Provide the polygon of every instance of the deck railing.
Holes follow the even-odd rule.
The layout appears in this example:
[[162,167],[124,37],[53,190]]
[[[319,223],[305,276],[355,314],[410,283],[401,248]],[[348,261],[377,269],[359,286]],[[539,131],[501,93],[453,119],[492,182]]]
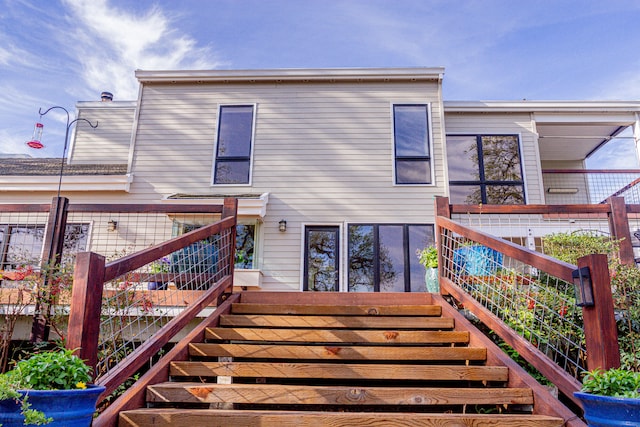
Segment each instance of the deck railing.
[[587,169],[583,170],[567,169],[543,169],[542,172],[545,191],[545,199],[547,204],[594,204],[603,203],[610,197],[623,197],[627,204],[640,204],[640,170],[635,169],[615,170],[597,170]]
[[[574,265],[557,260],[527,247],[526,242],[507,240],[450,219],[457,212],[474,209],[470,206],[448,205],[448,199],[438,198],[437,203],[438,216],[436,220],[439,250],[439,264],[442,292],[453,296],[457,303],[470,312],[523,357],[543,375],[554,383],[562,393],[571,398],[580,387],[581,374],[586,370],[619,366],[620,362],[607,259],[606,255],[592,255],[582,258]],[[579,308],[576,304],[573,277],[579,267],[589,267],[596,302],[596,306]],[[530,216],[551,214],[548,206],[532,206],[514,207],[482,206],[482,210],[496,216],[502,210],[502,215],[519,214]],[[557,213],[573,210],[563,206],[555,208]],[[601,205],[593,211],[608,210],[610,205]]]
[[[25,281],[25,271],[32,272],[39,288],[49,276],[42,273],[51,265],[75,265],[71,301],[56,299],[55,303],[64,307],[70,318],[65,332],[67,348],[79,349],[80,356],[93,366],[96,382],[107,387],[105,397],[154,357],[175,335],[197,316],[206,316],[220,297],[232,291],[237,217],[237,199],[225,199],[224,205],[127,205],[69,204],[65,198],[56,198],[51,205],[1,205],[0,210],[0,241],[2,245],[2,291],[9,294]],[[35,297],[29,302],[35,305],[32,340],[48,339],[48,315],[54,301]]]

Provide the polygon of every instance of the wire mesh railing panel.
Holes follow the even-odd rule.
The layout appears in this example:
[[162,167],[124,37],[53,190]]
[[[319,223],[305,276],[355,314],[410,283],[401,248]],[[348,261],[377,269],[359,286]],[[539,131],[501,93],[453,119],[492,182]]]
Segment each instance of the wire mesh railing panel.
[[545,214],[490,214],[461,213],[452,215],[452,219],[458,223],[466,226],[504,239],[538,252],[545,253],[545,238],[559,233],[576,234],[586,234],[600,236],[604,238],[611,238],[608,219],[606,214],[567,214],[563,213]]
[[455,234],[445,229],[441,235],[442,267],[442,276],[449,279],[507,325],[515,332],[538,349],[576,379],[581,379],[581,375],[586,369],[584,331],[581,309],[576,304],[573,285],[536,268],[507,256],[502,253]]
[[612,196],[624,197],[627,204],[640,204],[640,171],[633,170],[611,171],[585,170],[581,171],[569,170],[543,170],[543,180],[546,191],[545,200],[546,204],[597,204],[602,203],[608,198]]
[[228,262],[232,254],[233,228],[227,228],[220,232],[188,246],[106,283],[103,294],[103,304],[99,343],[99,360],[96,370],[97,378],[102,376],[144,342],[150,339],[164,325],[183,310],[203,292],[230,273],[231,268]]
[[45,226],[48,216],[48,212],[8,212],[0,211],[0,270],[4,272],[17,270],[28,265],[36,268],[41,264],[42,249],[45,233]]
[[85,234],[82,247],[77,247],[78,251],[89,251],[101,254],[108,260],[116,259],[128,254],[142,250],[203,225],[213,223],[220,217],[208,214],[192,214],[188,215],[144,212],[137,213],[119,212],[69,212],[67,222],[82,225]]

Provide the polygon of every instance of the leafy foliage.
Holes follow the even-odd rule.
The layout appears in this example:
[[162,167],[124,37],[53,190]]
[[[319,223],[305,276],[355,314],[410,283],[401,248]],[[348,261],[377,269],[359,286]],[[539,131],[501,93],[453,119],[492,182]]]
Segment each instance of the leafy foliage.
[[417,255],[419,259],[419,263],[423,265],[426,268],[438,268],[438,254],[436,246],[431,246],[417,251]]
[[582,391],[588,393],[605,396],[633,398],[640,398],[640,373],[622,369],[610,369],[605,371],[601,370],[596,370],[588,372],[583,381]]
[[576,264],[578,259],[584,256],[592,254],[606,254],[610,260],[616,259],[619,248],[619,241],[611,238],[596,231],[590,230],[578,230],[570,233],[556,233],[548,235],[542,238],[542,242],[544,253],[567,263]]
[[85,388],[87,383],[91,381],[90,372],[90,367],[81,359],[73,354],[72,350],[62,349],[57,351],[45,352],[39,353],[17,363],[15,367],[9,374],[16,376],[20,379],[20,386],[25,389],[42,390],[65,390],[81,388]]
[[22,413],[25,418],[25,424],[31,424],[40,425],[49,423],[53,420],[40,411],[33,410],[28,400],[28,393],[24,394],[17,390],[64,390],[86,388],[86,384],[91,380],[89,373],[91,368],[70,350],[61,349],[54,351],[48,351],[35,354],[28,358],[17,363],[12,370],[0,375],[0,400],[13,399],[20,404]]

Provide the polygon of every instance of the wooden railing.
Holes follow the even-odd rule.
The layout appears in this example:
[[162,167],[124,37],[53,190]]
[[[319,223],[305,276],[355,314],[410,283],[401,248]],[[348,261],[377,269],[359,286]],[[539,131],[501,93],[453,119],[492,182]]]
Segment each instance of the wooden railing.
[[[496,312],[494,305],[481,302],[469,292],[470,277],[460,274],[460,266],[455,259],[456,248],[470,244],[481,245],[494,251],[524,267],[524,271],[539,271],[571,285],[573,281],[573,272],[584,266],[589,269],[596,304],[591,307],[583,307],[581,315],[584,320],[584,338],[586,349],[586,361],[589,370],[598,368],[603,369],[620,366],[620,359],[607,259],[606,255],[590,255],[579,259],[578,265],[569,264],[555,259],[512,242],[457,223],[449,219],[452,213],[475,212],[498,214],[541,214],[546,215],[570,212],[605,213],[610,216],[614,234],[623,235],[622,218],[611,218],[620,210],[627,211],[617,200],[611,200],[609,205],[561,206],[473,206],[449,205],[447,198],[437,198],[436,203],[436,222],[439,251],[439,270],[441,282],[441,292],[452,296],[476,316],[489,328],[494,331],[543,375],[554,383],[563,394],[573,400],[573,392],[579,390],[581,386],[577,378],[564,370],[521,334],[514,331]],[[526,281],[512,278],[513,282],[503,282],[502,286],[526,287]],[[497,280],[477,277],[470,281]]]
[[228,235],[228,246],[224,251],[224,257],[221,261],[224,271],[215,284],[211,284],[198,298],[164,326],[100,379],[97,383],[106,387],[103,398],[109,395],[137,371],[205,308],[216,301],[220,302],[232,292],[237,204],[237,199],[225,199],[221,220],[155,246],[107,263],[104,256],[89,252],[77,254],[68,331],[67,348],[78,350],[79,356],[95,368],[98,357],[98,347],[101,317],[111,315],[102,309],[104,284],[132,272],[167,255],[217,234],[226,231]]

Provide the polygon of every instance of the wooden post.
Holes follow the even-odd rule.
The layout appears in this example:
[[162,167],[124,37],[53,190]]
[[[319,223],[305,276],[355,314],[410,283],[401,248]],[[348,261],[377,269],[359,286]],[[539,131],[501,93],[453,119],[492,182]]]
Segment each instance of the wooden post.
[[[445,259],[450,263],[452,259],[452,254],[447,252],[446,257],[445,254],[444,242],[442,242],[442,233],[447,232],[444,228],[438,225],[438,217],[444,217],[450,220],[451,216],[451,210],[448,197],[436,196],[435,201],[436,227],[436,244],[438,251],[438,275],[439,279],[443,277],[445,271],[451,271],[451,264],[445,269],[444,263]],[[442,292],[442,286],[441,289],[441,294]]]
[[589,267],[594,301],[594,306],[583,307],[584,328],[585,334],[587,357],[587,370],[616,368],[620,367],[620,356],[617,331],[608,266],[607,256],[603,254],[593,254],[578,258],[578,268]]
[[610,230],[612,237],[620,241],[619,246],[619,259],[624,264],[631,265],[635,265],[635,261],[626,207],[625,201],[623,197],[612,197],[607,198],[607,201],[611,208],[611,211],[608,216]]
[[93,368],[93,374],[95,379],[98,356],[98,343],[100,328],[100,320],[105,269],[105,256],[90,252],[83,252],[77,254],[74,272],[74,282],[71,300],[67,334],[66,347],[77,351],[77,355]]
[[[61,263],[67,218],[69,199],[62,197],[53,197],[47,222],[43,245],[43,254],[41,262],[41,269],[44,274],[42,288],[46,289],[50,280],[49,276],[52,271]],[[48,322],[50,308],[52,303],[50,296],[45,295],[46,300],[37,299],[34,311],[31,335],[31,341],[36,342],[47,341],[49,338],[50,326]],[[39,296],[43,295],[39,289]]]
[[223,292],[217,300],[218,307],[233,291],[233,280],[235,260],[236,244],[236,234],[237,216],[238,202],[237,198],[224,198],[223,210],[222,211],[221,218],[234,217],[234,222],[230,232],[230,239],[231,239],[228,257],[225,261],[229,267],[229,274],[231,278],[230,284],[228,292]]

